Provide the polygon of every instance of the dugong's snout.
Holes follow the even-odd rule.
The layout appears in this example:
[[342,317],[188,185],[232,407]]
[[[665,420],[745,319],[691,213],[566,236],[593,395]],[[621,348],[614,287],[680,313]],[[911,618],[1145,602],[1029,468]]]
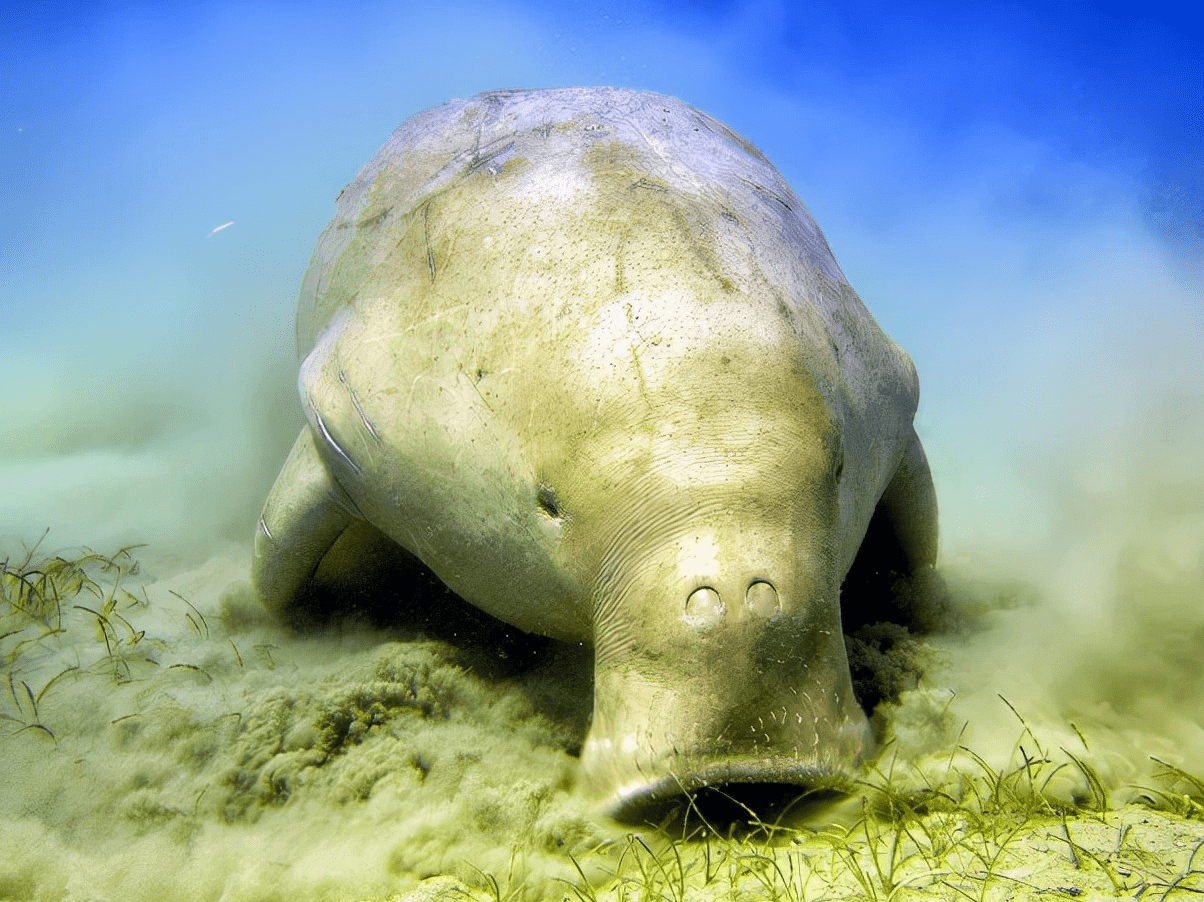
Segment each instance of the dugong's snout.
[[842,785],[876,745],[868,719],[855,698],[838,620],[833,630],[802,612],[777,616],[762,624],[739,622],[676,637],[680,640],[612,656],[600,645],[595,677],[594,720],[581,758],[584,789],[616,820],[630,823],[655,822],[685,800],[704,794],[733,799],[739,808],[795,798],[810,790],[825,791]]

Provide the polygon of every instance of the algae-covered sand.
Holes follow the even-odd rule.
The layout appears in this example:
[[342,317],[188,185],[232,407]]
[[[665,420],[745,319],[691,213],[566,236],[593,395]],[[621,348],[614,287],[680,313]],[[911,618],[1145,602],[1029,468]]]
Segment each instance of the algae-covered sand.
[[[967,631],[925,639],[917,658],[928,666],[920,684],[877,712],[886,748],[848,799],[779,814],[773,824],[711,824],[694,810],[665,830],[625,830],[592,816],[573,792],[575,764],[589,709],[589,649],[519,641],[462,610],[413,629],[377,630],[347,622],[323,635],[299,636],[268,620],[247,584],[247,545],[232,543],[196,568],[136,563],[149,548],[53,554],[43,547],[10,550],[4,572],[2,790],[0,794],[0,898],[18,900],[634,899],[1184,898],[1204,891],[1204,792],[1198,661],[1204,630],[1201,508],[1196,494],[1155,533],[1136,531],[1108,561],[1083,560],[1090,572],[1106,572],[1111,595],[1096,595],[1095,621],[1044,594],[1073,576],[1064,571],[1048,586],[945,571],[951,593],[971,624]],[[1098,546],[1098,519],[1082,537]]]

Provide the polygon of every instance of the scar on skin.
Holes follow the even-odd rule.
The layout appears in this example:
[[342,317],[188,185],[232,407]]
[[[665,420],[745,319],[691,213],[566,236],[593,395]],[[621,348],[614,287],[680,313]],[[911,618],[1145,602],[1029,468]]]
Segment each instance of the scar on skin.
[[371,421],[367,416],[355,392],[350,385],[344,370],[339,368],[339,380],[346,390],[351,401],[360,419],[374,439],[379,440],[379,436]]

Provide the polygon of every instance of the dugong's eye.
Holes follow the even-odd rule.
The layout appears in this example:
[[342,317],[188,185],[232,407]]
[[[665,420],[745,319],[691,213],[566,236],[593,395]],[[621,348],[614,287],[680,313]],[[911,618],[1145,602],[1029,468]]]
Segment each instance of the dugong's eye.
[[537,503],[542,512],[549,517],[555,519],[559,519],[563,517],[564,513],[559,501],[553,489],[545,484],[541,484],[538,488],[537,495]]
[[699,628],[705,628],[716,624],[724,617],[725,607],[719,593],[711,587],[700,587],[692,592],[686,601],[685,614],[685,620],[692,626]]

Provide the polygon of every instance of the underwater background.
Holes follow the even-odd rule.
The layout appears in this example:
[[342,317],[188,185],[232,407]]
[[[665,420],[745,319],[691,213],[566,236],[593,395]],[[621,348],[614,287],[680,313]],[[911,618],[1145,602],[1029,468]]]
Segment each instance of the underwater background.
[[0,899],[395,899],[431,875],[453,875],[489,898],[489,875],[515,896],[561,898],[591,850],[614,839],[573,801],[572,783],[590,662],[555,656],[523,668],[482,646],[462,650],[370,632],[299,638],[267,620],[247,587],[251,537],[263,498],[301,425],[292,316],[302,274],[339,191],[405,118],[445,100],[500,88],[611,84],[672,94],[724,122],[763,150],[809,207],[853,286],[888,333],[914,357],[923,389],[917,427],[930,459],[941,508],[941,570],[975,616],[972,631],[931,640],[923,679],[882,717],[898,762],[944,761],[961,744],[1001,769],[1023,743],[1078,760],[1047,788],[1073,799],[1102,790],[1114,806],[1139,796],[1164,765],[1204,775],[1204,68],[1197,14],[1178,4],[649,2],[47,3],[0,11],[0,548],[6,597],[49,572],[63,602],[24,620],[7,609],[0,635]]

